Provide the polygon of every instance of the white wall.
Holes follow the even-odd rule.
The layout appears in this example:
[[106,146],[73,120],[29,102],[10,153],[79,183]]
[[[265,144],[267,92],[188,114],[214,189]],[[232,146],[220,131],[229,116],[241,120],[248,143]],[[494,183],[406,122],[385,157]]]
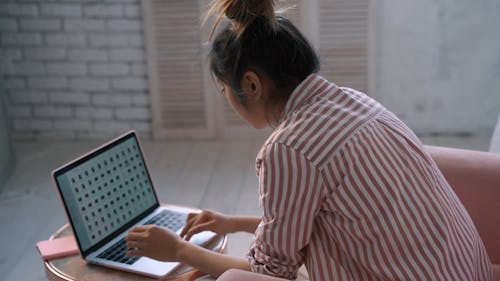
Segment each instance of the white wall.
[[106,138],[134,128],[145,137],[151,134],[151,118],[146,71],[142,11],[139,0],[74,1],[70,0],[41,1],[37,0],[16,1],[12,0],[2,0],[0,5],[0,90],[7,94],[8,110],[11,132],[14,139],[73,139]]
[[457,133],[490,134],[500,111],[500,0],[421,0],[417,1],[377,0],[375,7],[376,23],[375,30],[376,46],[375,69],[375,97],[401,117],[417,132],[425,134],[434,133]]
[[11,154],[10,143],[7,125],[6,118],[3,96],[0,93],[0,191],[2,188],[3,182],[7,177],[10,171],[12,166],[11,159]]

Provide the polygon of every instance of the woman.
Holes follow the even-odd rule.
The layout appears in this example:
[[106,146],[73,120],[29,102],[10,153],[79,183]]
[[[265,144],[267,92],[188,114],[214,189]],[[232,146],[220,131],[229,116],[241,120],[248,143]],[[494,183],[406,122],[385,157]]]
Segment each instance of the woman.
[[246,259],[232,257],[208,251],[186,242],[167,230],[153,226],[136,227],[128,235],[129,255],[139,255],[167,261],[180,261],[217,277],[231,267],[290,279],[294,278],[300,265],[305,264],[311,280],[493,280],[490,263],[481,240],[468,214],[418,139],[399,119],[378,103],[364,94],[352,89],[338,87],[317,74],[319,67],[318,58],[308,42],[292,23],[283,17],[275,15],[272,0],[220,0],[213,3],[212,10],[218,13],[217,24],[224,14],[230,21],[214,39],[209,57],[212,72],[222,86],[222,92],[234,110],[255,128],[274,127],[275,131],[263,145],[256,161],[262,218],[228,216],[208,211],[191,216],[182,234],[186,239],[203,230],[211,230],[222,234],[240,231],[255,233],[255,239]]

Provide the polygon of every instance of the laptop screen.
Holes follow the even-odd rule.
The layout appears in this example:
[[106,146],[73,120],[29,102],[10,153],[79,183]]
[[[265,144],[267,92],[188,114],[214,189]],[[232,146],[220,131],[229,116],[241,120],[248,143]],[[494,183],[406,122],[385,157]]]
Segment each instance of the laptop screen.
[[146,165],[135,134],[131,132],[55,171],[54,176],[76,237],[83,255],[87,255],[89,251],[101,246],[142,218],[151,210],[159,206]]

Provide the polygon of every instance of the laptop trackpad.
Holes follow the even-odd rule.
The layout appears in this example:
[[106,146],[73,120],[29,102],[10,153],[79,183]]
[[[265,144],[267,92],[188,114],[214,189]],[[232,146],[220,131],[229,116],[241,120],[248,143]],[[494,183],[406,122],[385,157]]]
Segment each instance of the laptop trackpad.
[[[166,274],[180,264],[177,262],[164,262],[156,260],[146,257],[142,257],[132,265],[132,268],[145,272],[154,274],[158,276],[162,276]],[[199,233],[192,236],[190,242],[200,246],[206,245],[211,239],[215,237],[216,233],[209,231],[204,231]]]

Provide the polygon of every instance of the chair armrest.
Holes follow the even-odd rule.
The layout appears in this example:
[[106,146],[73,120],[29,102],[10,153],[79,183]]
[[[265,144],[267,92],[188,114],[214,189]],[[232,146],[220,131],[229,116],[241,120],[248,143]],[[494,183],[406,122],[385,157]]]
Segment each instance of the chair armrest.
[[500,217],[500,154],[468,150],[441,147],[431,146],[426,146],[426,150],[434,160],[445,177],[467,210],[473,221],[485,245],[487,251],[493,264],[500,264],[500,223],[497,222]]
[[496,280],[500,281],[500,265],[497,264],[493,264],[492,266],[494,274],[495,280]]

